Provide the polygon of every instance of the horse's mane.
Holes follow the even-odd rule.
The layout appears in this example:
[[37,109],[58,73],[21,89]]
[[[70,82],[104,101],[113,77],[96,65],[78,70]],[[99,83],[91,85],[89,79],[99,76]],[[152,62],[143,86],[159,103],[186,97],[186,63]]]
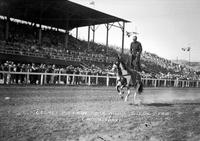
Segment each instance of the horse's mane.
[[118,64],[117,67],[119,75],[122,75],[122,71],[120,67],[119,66]]
[[127,67],[123,60],[121,58],[120,63],[122,64],[123,70],[124,68],[127,72]]

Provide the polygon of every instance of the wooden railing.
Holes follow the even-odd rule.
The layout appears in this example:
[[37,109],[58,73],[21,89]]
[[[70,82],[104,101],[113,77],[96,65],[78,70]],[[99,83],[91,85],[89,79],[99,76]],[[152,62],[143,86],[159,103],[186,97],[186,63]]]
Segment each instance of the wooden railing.
[[[72,74],[52,73],[42,73],[22,72],[14,72],[0,71],[0,78],[1,84],[32,84],[34,81],[34,84],[40,85],[53,84],[78,85],[86,85],[91,86],[89,85],[104,86],[116,86],[116,77],[114,76],[109,76],[108,74],[103,76],[96,75],[78,74]],[[200,86],[200,81],[198,80],[183,80],[175,79],[177,80],[167,79],[160,79],[142,78],[143,83],[145,87],[194,87],[199,88]]]

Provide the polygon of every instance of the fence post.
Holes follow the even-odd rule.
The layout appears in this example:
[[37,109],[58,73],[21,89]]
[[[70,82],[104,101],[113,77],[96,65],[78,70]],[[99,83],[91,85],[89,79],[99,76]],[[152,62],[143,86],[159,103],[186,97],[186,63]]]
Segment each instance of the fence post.
[[157,82],[158,80],[157,84],[158,82],[158,87],[160,87],[160,81],[162,80],[158,79]]
[[11,76],[10,71],[8,71],[6,77],[6,84],[11,84]]
[[75,76],[74,72],[73,74],[72,81],[72,86],[74,84]]
[[29,84],[29,77],[30,79],[29,70],[27,74],[26,84]]
[[167,81],[165,78],[164,83],[164,87],[166,87]]
[[177,80],[174,80],[174,87],[177,87]]
[[61,80],[61,71],[59,71],[59,73],[58,84],[60,84]]
[[47,84],[47,77],[46,72],[45,70],[44,79],[44,84]]
[[51,77],[51,84],[54,84],[54,79],[55,73],[54,71],[52,75],[50,75]]
[[66,84],[69,84],[69,77],[70,76],[66,75]]
[[41,74],[41,77],[40,84],[43,85],[43,74]]
[[109,77],[107,73],[106,85],[107,86],[109,86]]
[[5,75],[7,74],[3,73],[3,84],[5,84]]
[[184,85],[184,81],[182,79],[182,86],[181,86],[183,89]]
[[98,74],[97,72],[96,79],[96,85],[98,85]]
[[91,78],[89,74],[88,79],[88,84],[90,87],[91,84],[91,80],[90,82]]
[[154,87],[158,86],[157,85],[157,81],[158,80],[154,79]]

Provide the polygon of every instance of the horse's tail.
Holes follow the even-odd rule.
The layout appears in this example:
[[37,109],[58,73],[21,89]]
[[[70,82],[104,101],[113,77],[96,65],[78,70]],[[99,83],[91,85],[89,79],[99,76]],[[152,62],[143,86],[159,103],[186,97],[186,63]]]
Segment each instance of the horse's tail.
[[138,93],[141,94],[143,91],[143,85],[142,81],[137,82],[139,83]]

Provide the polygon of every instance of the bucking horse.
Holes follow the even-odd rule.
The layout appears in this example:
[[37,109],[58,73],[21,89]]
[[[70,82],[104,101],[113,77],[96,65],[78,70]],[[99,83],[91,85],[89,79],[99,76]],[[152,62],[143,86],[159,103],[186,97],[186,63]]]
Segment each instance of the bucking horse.
[[[135,104],[137,94],[141,94],[143,91],[143,84],[142,82],[140,73],[138,71],[134,70],[130,67],[129,57],[127,57],[124,55],[118,55],[116,62],[113,64],[112,71],[113,72],[116,74],[117,78],[117,82],[116,89],[121,98],[126,102],[127,100],[128,102],[128,98],[131,93],[131,92],[130,88],[133,87],[135,88],[134,99],[133,103],[134,102]],[[126,88],[127,90],[127,94],[124,99],[124,97],[124,94],[125,96],[123,89]]]

